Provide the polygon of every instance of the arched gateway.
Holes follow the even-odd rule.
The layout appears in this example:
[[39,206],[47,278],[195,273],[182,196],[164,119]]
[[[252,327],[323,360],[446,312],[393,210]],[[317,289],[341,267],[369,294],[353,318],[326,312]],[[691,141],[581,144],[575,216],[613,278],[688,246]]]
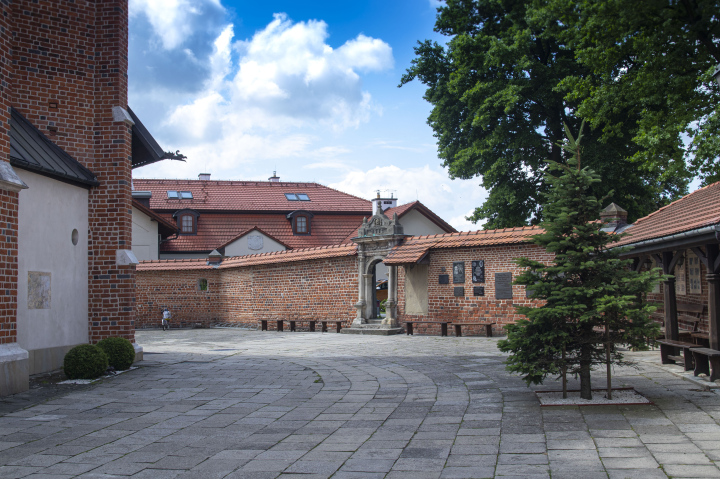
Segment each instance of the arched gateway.
[[386,303],[386,318],[374,318],[376,309],[373,298],[375,287],[373,274],[375,266],[385,258],[395,245],[399,245],[406,236],[396,214],[390,219],[380,211],[369,219],[365,218],[358,232],[358,237],[352,240],[358,245],[358,301],[355,306],[357,310],[357,314],[350,328],[343,329],[343,333],[356,334],[397,334],[402,332],[397,320],[397,285],[398,281],[397,266],[388,266],[388,295]]

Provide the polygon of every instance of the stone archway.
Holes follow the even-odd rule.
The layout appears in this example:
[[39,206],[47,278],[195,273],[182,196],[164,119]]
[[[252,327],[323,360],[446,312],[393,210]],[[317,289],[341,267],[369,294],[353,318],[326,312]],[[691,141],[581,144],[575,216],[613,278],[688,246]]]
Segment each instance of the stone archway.
[[374,318],[373,292],[375,287],[373,283],[373,273],[375,265],[384,260],[394,246],[400,244],[405,237],[402,226],[395,213],[392,220],[381,212],[368,219],[364,219],[358,233],[358,237],[352,240],[358,245],[358,301],[355,306],[358,311],[350,329],[387,330],[387,332],[400,332],[397,320],[397,266],[388,266],[388,298],[386,302],[386,317],[381,320]]

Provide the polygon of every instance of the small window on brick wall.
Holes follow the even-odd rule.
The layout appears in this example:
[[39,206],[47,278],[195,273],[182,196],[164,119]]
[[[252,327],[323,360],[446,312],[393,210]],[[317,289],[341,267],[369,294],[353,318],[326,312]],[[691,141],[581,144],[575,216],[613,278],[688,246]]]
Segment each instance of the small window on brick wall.
[[202,278],[198,280],[198,290],[201,291],[208,291],[208,280],[203,278]]

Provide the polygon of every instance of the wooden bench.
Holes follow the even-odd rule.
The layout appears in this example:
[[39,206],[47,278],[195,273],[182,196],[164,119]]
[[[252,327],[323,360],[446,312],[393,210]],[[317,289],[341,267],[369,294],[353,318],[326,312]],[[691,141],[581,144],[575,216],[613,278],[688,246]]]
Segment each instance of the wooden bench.
[[486,337],[492,337],[492,326],[496,323],[482,322],[481,323],[475,322],[457,323],[453,322],[452,324],[454,328],[456,338],[462,336],[462,326],[485,326]]
[[414,335],[414,325],[431,324],[440,324],[441,332],[441,336],[448,336],[448,321],[406,321],[406,335]]
[[720,379],[720,351],[707,348],[698,347],[691,350],[695,361],[694,375],[697,376],[702,373],[707,374],[711,382]]
[[327,323],[335,323],[335,328],[337,333],[340,333],[344,321],[341,320],[337,321],[338,320],[332,321],[322,320],[321,323],[321,332],[328,332]]
[[[693,343],[664,339],[655,341],[660,344],[661,360],[662,364],[674,364],[678,361],[683,361],[685,370],[687,371],[693,369],[693,356],[690,351],[702,346]],[[683,356],[679,356],[675,355],[676,351],[679,348],[683,350]]]

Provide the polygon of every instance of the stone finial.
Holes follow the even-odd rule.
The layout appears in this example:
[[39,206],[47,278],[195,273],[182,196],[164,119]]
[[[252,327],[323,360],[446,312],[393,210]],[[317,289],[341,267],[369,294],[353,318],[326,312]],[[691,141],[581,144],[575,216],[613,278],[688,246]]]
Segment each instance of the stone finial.
[[622,208],[613,202],[601,211],[600,216],[603,221],[607,223],[614,224],[617,226],[627,224],[627,211]]

